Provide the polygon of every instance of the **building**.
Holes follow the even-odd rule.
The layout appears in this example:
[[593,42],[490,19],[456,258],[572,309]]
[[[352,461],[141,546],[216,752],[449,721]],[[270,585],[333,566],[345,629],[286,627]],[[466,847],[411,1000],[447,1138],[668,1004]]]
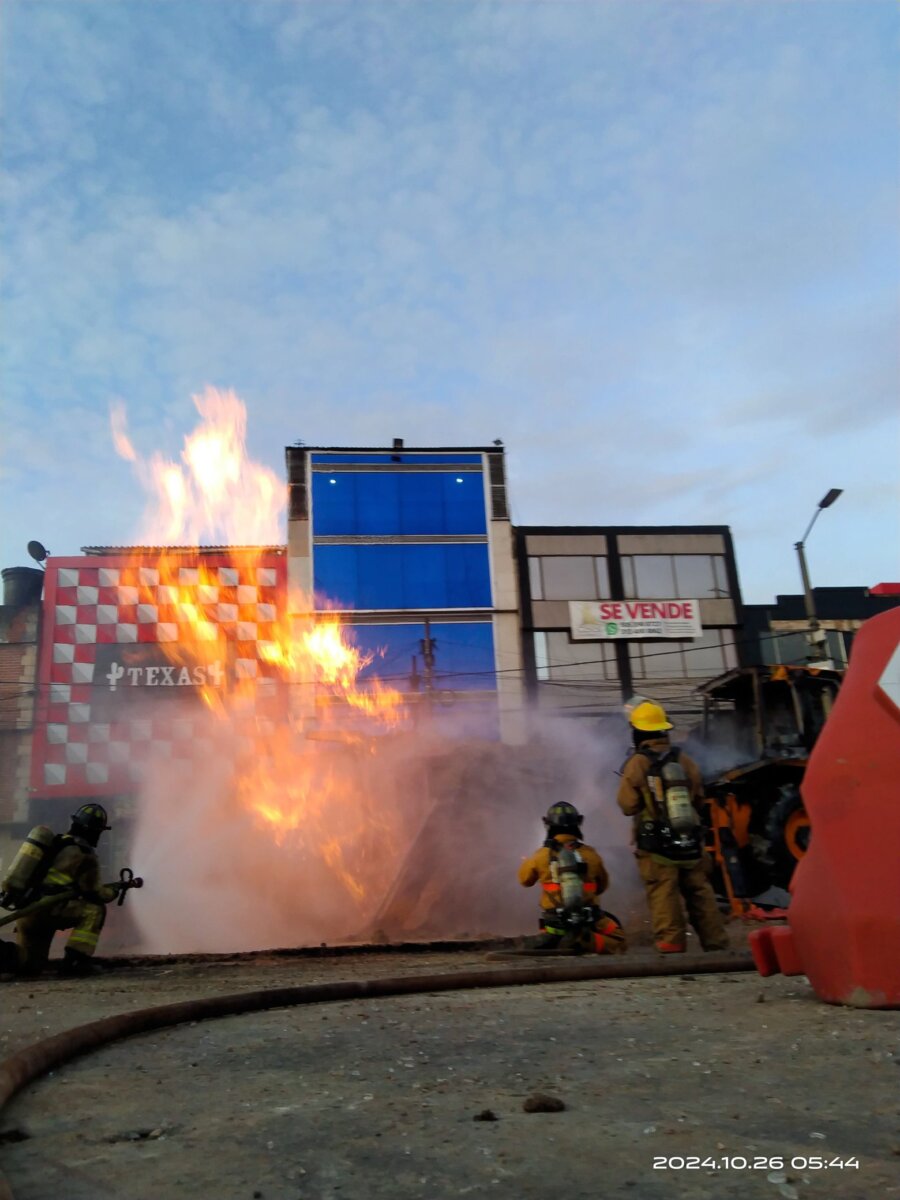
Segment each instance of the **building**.
[[519,583],[521,591],[523,659],[528,692],[539,708],[570,716],[621,715],[622,701],[643,692],[664,703],[676,717],[691,718],[701,710],[694,690],[701,683],[739,664],[742,608],[733,544],[727,526],[672,527],[542,526],[516,528]]
[[[185,600],[197,605],[207,643],[206,681],[227,686],[244,676],[267,673],[259,653],[289,608],[299,618],[334,611],[371,661],[360,678],[378,677],[465,732],[514,742],[523,739],[526,702],[567,715],[620,714],[622,699],[644,691],[671,706],[676,716],[696,711],[695,686],[738,663],[741,607],[732,543],[726,528],[524,527],[513,532],[508,518],[502,447],[407,449],[399,442],[388,448],[289,447],[287,453],[290,504],[287,547],[86,547],[81,557],[47,559],[42,603],[5,611],[3,727],[0,731],[3,817],[19,833],[35,822],[64,823],[75,804],[93,798],[113,802],[125,825],[144,762],[202,752],[194,725],[200,703],[198,682],[173,664],[197,651],[186,644],[198,632],[183,629]],[[677,617],[662,620],[646,609],[612,622],[589,610],[604,602],[680,606]],[[292,712],[315,724],[321,696],[295,678],[290,688]],[[179,610],[172,605],[171,586],[181,588]]]
[[402,692],[418,693],[434,713],[452,704],[458,721],[468,714],[482,733],[516,741],[523,703],[518,598],[513,536],[508,515],[503,447],[412,448],[395,438],[391,447],[361,448],[291,446],[285,450],[289,485],[288,580],[290,593],[314,611],[335,611],[349,627],[354,644],[374,658],[360,679],[377,675]]
[[[784,664],[799,665],[812,661],[808,634],[809,623],[803,594],[777,596],[772,605],[744,605],[745,664],[750,665]],[[900,585],[880,584],[870,589],[859,587],[824,587],[811,589],[818,627],[825,633],[824,656],[837,670],[847,667],[855,633],[866,619],[900,605]]]
[[[103,841],[103,853],[112,860],[128,843],[128,826],[138,780],[147,762],[202,755],[204,747],[194,725],[202,710],[201,687],[226,685],[260,668],[259,649],[284,612],[286,563],[284,547],[245,548],[241,547],[173,548],[143,547],[86,547],[81,557],[47,558],[39,641],[36,635],[37,615],[19,618],[22,629],[36,632],[19,670],[30,679],[34,702],[19,710],[18,721],[34,723],[17,749],[17,773],[12,777],[4,762],[4,798],[11,794],[15,837],[37,822],[63,828],[75,807],[92,799],[114,804],[117,820],[110,838]],[[199,666],[192,650],[199,629],[187,625],[184,609],[172,603],[176,586],[182,599],[193,600],[206,642]]]
[[[19,567],[3,573],[44,589],[0,610],[0,819],[18,832],[38,820],[60,824],[77,800],[112,798],[125,810],[146,759],[198,749],[192,722],[198,688],[171,666],[185,634],[170,595],[173,580],[192,597],[217,657],[211,678],[228,682],[269,671],[260,651],[288,612],[300,620],[326,611],[336,614],[368,659],[361,681],[379,678],[437,717],[450,714],[463,731],[513,742],[523,739],[525,706],[568,716],[620,715],[623,700],[644,693],[661,701],[685,724],[699,715],[698,686],[737,666],[807,660],[803,596],[779,596],[773,605],[742,605],[731,532],[725,527],[526,526],[513,529],[509,520],[503,447],[407,447],[396,438],[391,445],[367,448],[290,446],[286,451],[289,512],[287,544],[261,547],[86,547],[81,557],[48,559],[45,572]],[[845,665],[855,631],[866,618],[900,602],[895,588],[819,588],[812,594],[835,666]],[[280,699],[314,726],[322,696],[294,677]]]
[[41,624],[41,596],[43,572],[30,568],[5,568],[3,574],[4,592],[0,615],[0,861],[8,861],[11,845],[16,844],[27,827],[30,797],[30,776],[35,707],[38,646]]

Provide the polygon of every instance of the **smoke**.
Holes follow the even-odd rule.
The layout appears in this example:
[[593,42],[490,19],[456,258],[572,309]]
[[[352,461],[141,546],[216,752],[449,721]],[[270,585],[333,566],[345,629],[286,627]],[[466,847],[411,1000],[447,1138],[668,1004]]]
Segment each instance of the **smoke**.
[[[622,748],[593,728],[530,712],[527,742],[519,747],[485,739],[476,719],[457,708],[417,710],[418,721],[401,720],[404,698],[373,681],[356,686],[365,660],[344,641],[339,620],[318,612],[305,629],[295,614],[310,611],[309,601],[293,598],[282,621],[259,598],[252,573],[260,552],[245,551],[245,588],[196,571],[197,580],[181,582],[183,559],[162,556],[160,584],[144,601],[170,609],[163,650],[173,662],[207,664],[207,675],[230,644],[254,643],[257,657],[236,657],[233,691],[202,684],[198,691],[212,709],[193,716],[193,754],[180,758],[142,743],[149,755],[133,766],[138,795],[130,859],[147,886],[129,901],[129,917],[141,949],[162,952],[239,951],[373,938],[452,937],[529,932],[535,930],[540,894],[518,886],[516,868],[545,838],[542,815],[554,801],[569,800],[585,814],[584,837],[603,854],[613,879],[607,902],[626,921],[641,897],[628,842],[629,824],[614,805],[615,776]],[[205,538],[247,548],[278,540],[286,492],[272,472],[246,456],[246,406],[233,392],[207,388],[193,399],[201,421],[185,439],[179,461],[139,455],[128,436],[123,407],[111,412],[113,440],[152,497],[143,542],[198,545]],[[279,680],[295,690],[294,717],[278,714]],[[247,620],[238,619],[242,590],[249,592]]]
[[[249,744],[234,715],[207,715],[197,742],[203,753],[191,759],[160,758],[143,763],[131,849],[131,863],[147,884],[128,900],[137,940],[129,949],[150,952],[230,952],[376,939],[401,940],[524,934],[536,932],[540,893],[521,888],[515,875],[520,861],[540,846],[546,834],[541,819],[551,803],[568,799],[584,814],[584,839],[601,852],[613,881],[603,903],[628,924],[643,908],[642,892],[628,845],[631,825],[615,805],[616,769],[622,758],[623,744],[589,726],[533,714],[525,746],[474,739],[468,729],[445,712],[434,724],[426,720],[405,732],[318,742],[286,723]],[[290,800],[291,822],[276,823],[260,814],[273,797]]]
[[755,761],[760,755],[755,743],[755,733],[752,724],[735,712],[717,712],[709,734],[705,737],[698,734],[685,740],[683,744],[686,751],[698,764],[704,777],[709,779],[741,765]]

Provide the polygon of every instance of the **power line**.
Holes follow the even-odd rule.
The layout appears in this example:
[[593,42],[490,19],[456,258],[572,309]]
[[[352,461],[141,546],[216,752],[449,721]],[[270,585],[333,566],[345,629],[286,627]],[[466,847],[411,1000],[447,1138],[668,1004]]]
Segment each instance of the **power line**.
[[[682,642],[674,648],[643,653],[640,659],[660,658],[674,655],[706,652],[711,650],[732,648],[753,644],[757,638],[744,638],[726,642],[721,642],[714,646],[693,646]],[[445,679],[468,677],[511,676],[528,674],[524,667],[479,670],[435,671],[435,678]],[[549,662],[545,669],[567,670],[571,668],[586,666],[606,666],[609,660],[595,658],[573,662]],[[37,680],[33,688],[46,690],[55,687],[77,687],[99,688],[101,684],[81,682],[63,683]],[[319,679],[285,680],[276,675],[259,677],[283,682],[290,686],[323,686]],[[408,679],[408,673],[385,675],[372,675],[380,682],[389,682]],[[792,630],[779,633],[773,632],[762,635],[771,640],[796,637]],[[147,689],[155,692],[160,691],[162,685],[146,684],[129,685],[128,691]],[[577,684],[578,681],[540,680],[537,682],[558,685]],[[0,685],[20,684],[23,680],[0,680]],[[16,695],[34,695],[33,689]],[[189,695],[195,687],[200,685],[190,685],[187,690]],[[649,643],[634,641],[634,645],[646,645]],[[399,649],[390,658],[399,657]],[[700,680],[708,677],[704,675],[695,677]],[[619,682],[618,677],[608,682]],[[775,666],[792,664],[770,664]],[[594,682],[586,679],[585,684]]]

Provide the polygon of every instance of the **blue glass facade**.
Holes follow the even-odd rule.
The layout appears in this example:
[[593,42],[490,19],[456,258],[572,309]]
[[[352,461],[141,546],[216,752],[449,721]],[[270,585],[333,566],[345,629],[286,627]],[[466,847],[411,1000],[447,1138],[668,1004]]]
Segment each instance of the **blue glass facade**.
[[[317,605],[372,613],[410,614],[396,623],[356,623],[349,626],[354,644],[374,658],[359,679],[381,678],[400,691],[412,687],[414,656],[420,681],[425,671],[421,644],[426,635],[424,620],[428,616],[435,654],[433,682],[436,690],[457,692],[496,692],[494,622],[482,612],[493,608],[484,461],[482,453],[335,452],[313,451],[308,458],[309,516],[312,538],[312,579]],[[474,620],[441,621],[441,611],[483,610]]]
[[315,536],[357,535],[464,534],[486,534],[486,520],[482,472],[367,472],[314,473],[311,481]]
[[[435,646],[436,667],[434,679],[435,687],[441,690],[494,690],[496,686],[493,633],[490,621],[480,622],[431,622],[430,629]],[[349,625],[350,640],[365,654],[373,656],[372,662],[359,673],[361,682],[377,676],[399,691],[410,690],[412,658],[416,657],[418,674],[422,671],[421,642],[425,635],[425,626],[422,622],[393,625]]]
[[313,580],[316,595],[336,603],[341,608],[379,610],[491,608],[491,594],[488,549],[486,544],[394,544],[377,545],[320,545],[315,547]]

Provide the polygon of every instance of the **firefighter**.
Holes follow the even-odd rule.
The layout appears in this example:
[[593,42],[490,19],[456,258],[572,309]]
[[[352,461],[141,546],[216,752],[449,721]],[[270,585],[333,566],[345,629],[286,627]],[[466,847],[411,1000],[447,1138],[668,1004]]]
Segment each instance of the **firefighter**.
[[541,882],[541,933],[534,941],[532,948],[541,950],[560,949],[611,954],[622,953],[626,948],[625,936],[619,921],[600,907],[597,897],[609,887],[609,877],[601,857],[593,847],[580,841],[583,818],[571,803],[560,802],[551,806],[543,820],[547,830],[547,837],[542,847],[519,866],[518,881],[527,888]]
[[685,952],[687,923],[684,908],[705,952],[728,949],[728,935],[709,880],[710,870],[698,808],[703,795],[702,777],[695,761],[670,742],[668,732],[672,727],[662,706],[645,699],[630,712],[634,751],[623,766],[617,800],[624,815],[633,817],[636,862],[646,891],[656,949],[663,954]]
[[[48,848],[46,869],[31,898],[36,899],[75,888],[77,895],[34,913],[22,916],[16,923],[18,951],[15,967],[20,975],[38,975],[47,962],[54,934],[59,930],[71,929],[60,970],[61,974],[74,976],[92,973],[91,962],[106,915],[106,905],[118,895],[117,888],[101,885],[96,848],[102,833],[109,829],[106,810],[98,804],[84,804],[73,814],[69,831],[53,839]],[[11,884],[9,876],[3,881],[0,902],[8,901]],[[11,965],[8,949],[4,957],[6,966]]]

